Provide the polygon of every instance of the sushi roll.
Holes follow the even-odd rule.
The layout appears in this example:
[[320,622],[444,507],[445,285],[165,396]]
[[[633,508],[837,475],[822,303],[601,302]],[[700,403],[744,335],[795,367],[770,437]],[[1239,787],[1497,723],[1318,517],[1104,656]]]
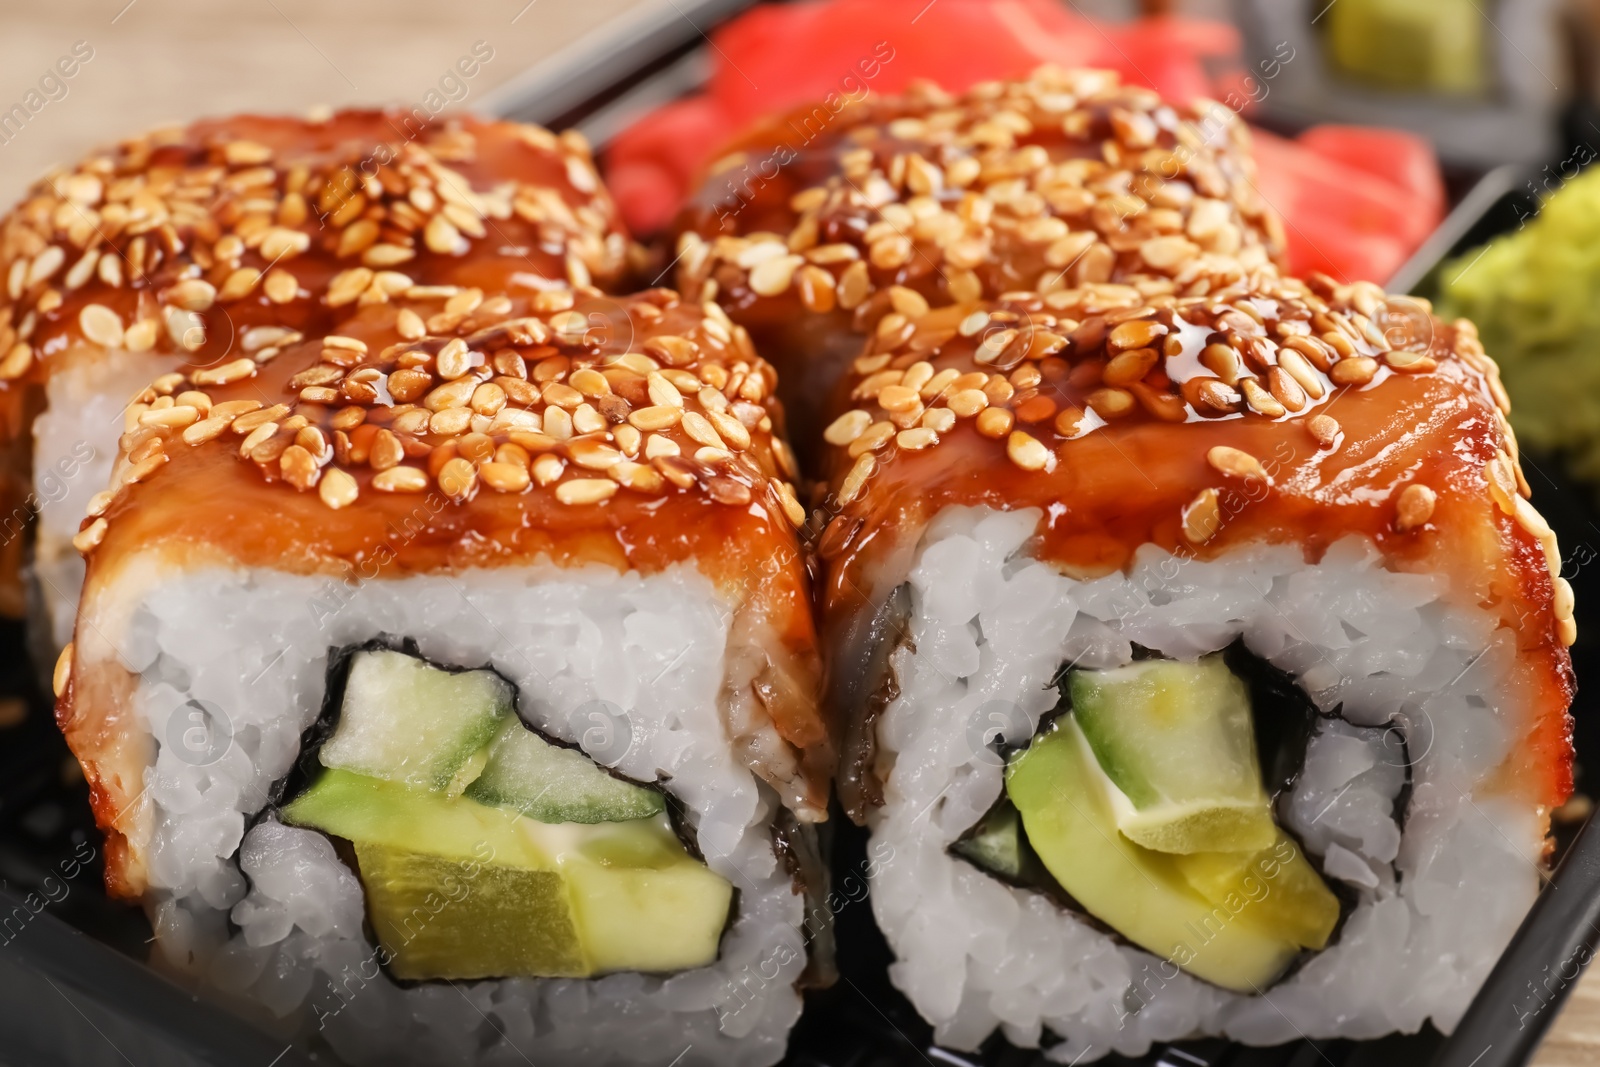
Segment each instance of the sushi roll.
[[927,309],[1025,290],[1044,292],[1109,281],[1133,285],[1152,298],[1229,263],[1243,270],[1283,258],[1283,226],[1255,189],[1248,130],[1232,111],[1211,101],[1178,107],[1146,88],[1121,84],[1114,72],[1044,68],[1025,81],[983,84],[955,97],[923,82],[905,95],[804,108],[756,127],[715,164],[678,224],[676,275],[681,292],[717,298],[779,368],[797,446],[809,454],[831,386],[859,350],[860,340],[892,315],[890,331]]
[[1153,298],[1132,285],[1096,284],[937,309],[869,340],[847,375],[826,437],[830,496],[818,515],[824,645],[842,730],[840,788],[845,807],[895,859],[872,877],[872,909],[896,957],[889,974],[947,1045],[971,1050],[997,1031],[1062,1063],[1144,1052],[1153,1042],[1206,1034],[1257,1044],[1453,1027],[1536,895],[1548,847],[1549,812],[1570,794],[1573,603],[1552,532],[1528,501],[1497,373],[1468,321],[1441,322],[1424,304],[1368,285],[1286,279],[1268,268]]
[[89,560],[76,637],[57,663],[58,720],[90,783],[113,894],[145,904],[163,964],[298,1041],[353,1063],[596,1063],[773,1064],[801,1008],[797,984],[825,978],[827,921],[815,823],[825,818],[832,747],[817,704],[819,664],[787,451],[774,433],[773,373],[720,311],[659,290],[611,301],[590,288],[511,296],[431,289],[365,307],[336,334],[311,336],[228,380],[170,372],[136,399],[109,489],[96,496],[75,542]]
[[0,445],[5,451],[0,497],[5,513],[6,608],[19,608],[18,565],[36,515],[35,574],[48,629],[46,663],[69,638],[83,568],[70,543],[89,497],[107,484],[126,405],[158,375],[177,369],[225,379],[242,360],[265,361],[300,334],[329,333],[350,312],[418,286],[457,284],[504,292],[567,283],[610,285],[624,271],[627,244],[582,138],[518,124],[460,117],[426,122],[402,111],[348,111],[315,120],[250,116],[206,121],[133,138],[44,177],[0,225]]

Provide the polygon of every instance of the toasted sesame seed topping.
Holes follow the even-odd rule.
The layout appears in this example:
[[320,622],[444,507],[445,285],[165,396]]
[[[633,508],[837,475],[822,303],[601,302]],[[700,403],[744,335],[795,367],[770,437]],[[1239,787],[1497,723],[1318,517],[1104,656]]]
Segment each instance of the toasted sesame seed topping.
[[[396,296],[393,309],[364,316],[364,335],[337,334],[290,342],[273,368],[250,358],[159,379],[128,408],[121,478],[127,485],[148,478],[177,454],[217,443],[260,469],[264,481],[316,494],[333,510],[358,504],[366,482],[377,496],[437,491],[462,507],[477,496],[547,489],[556,504],[603,503],[621,489],[647,497],[692,490],[717,503],[745,507],[758,500],[793,523],[805,521],[792,487],[793,459],[773,433],[773,371],[755,355],[744,332],[728,332],[719,312],[660,290],[609,301],[590,288],[555,300],[548,291],[519,302],[464,289],[417,304]],[[591,323],[595,305],[627,325],[617,333],[633,343],[618,353],[608,332],[560,329],[564,316]],[[271,391],[277,381],[289,399],[268,405],[236,394]],[[430,331],[418,339],[403,335],[408,311]]]
[[[898,98],[870,98],[836,115],[824,140],[808,149],[808,160],[831,152],[837,170],[766,213],[715,210],[729,196],[749,197],[735,167],[712,174],[699,197],[700,212],[678,242],[678,282],[686,293],[712,293],[743,315],[751,299],[789,301],[796,312],[854,311],[853,326],[864,332],[876,330],[885,311],[914,320],[936,307],[996,297],[1016,288],[1018,276],[1043,293],[1085,284],[1135,281],[1153,295],[1190,282],[1197,270],[1225,280],[1279,259],[1284,246],[1281,225],[1255,191],[1245,131],[1232,113],[1213,104],[1175,109],[1142,88],[1120,85],[1112,74],[1046,70],[1025,81],[980,86],[957,98],[919,87]],[[772,218],[786,205],[788,232],[725,232],[726,219]],[[964,336],[978,335],[985,320],[968,318],[961,326]],[[822,244],[821,234],[846,236]]]
[[[187,355],[208,345],[217,304],[231,319],[261,315],[266,307],[301,306],[297,317],[388,302],[418,281],[392,270],[449,230],[451,253],[508,259],[507,271],[526,270],[530,255],[518,245],[534,245],[556,261],[549,273],[609,281],[621,273],[628,250],[607,195],[598,187],[586,147],[517,124],[448,117],[418,129],[410,117],[373,111],[329,119],[342,132],[330,143],[328,124],[269,117],[211,121],[131,139],[48,176],[0,224],[0,273],[8,298],[0,313],[0,383],[28,378],[38,352],[58,351],[54,338],[83,339],[100,347]],[[271,358],[272,343],[247,343],[255,328],[242,322],[245,353]],[[386,161],[374,174],[367,170],[375,157]],[[450,271],[452,265],[429,264],[426,270]]]
[[1396,517],[1396,528],[1403,532],[1407,532],[1427,523],[1433,514],[1437,500],[1435,492],[1427,486],[1419,483],[1413,483],[1402,489],[1398,495]]
[[1311,417],[1307,422],[1307,428],[1323,447],[1334,447],[1337,443],[1342,431],[1336,420],[1325,414],[1319,414]]
[[63,648],[54,666],[52,681],[53,695],[59,698],[65,693],[71,674],[74,656],[74,643],[68,642]]
[[1257,479],[1269,481],[1267,473],[1257,458],[1239,449],[1228,446],[1214,446],[1207,453],[1207,462],[1216,470],[1230,477],[1245,479]]
[[1214,536],[1220,526],[1221,516],[1218,494],[1214,488],[1208,488],[1199,492],[1193,500],[1183,509],[1182,516],[1183,533],[1187,540],[1195,544],[1202,544]]
[[[1178,423],[1242,419],[1244,423],[1304,419],[1305,430],[1323,450],[1341,447],[1346,433],[1324,409],[1347,387],[1379,388],[1403,380],[1393,358],[1411,375],[1437,373],[1449,359],[1467,363],[1493,382],[1492,366],[1469,326],[1438,324],[1425,360],[1412,360],[1407,349],[1379,347],[1360,325],[1384,318],[1391,299],[1375,286],[1338,284],[1318,274],[1303,282],[1263,265],[1219,287],[1200,272],[1169,290],[1118,284],[1081,285],[1042,293],[1017,292],[975,306],[935,308],[915,320],[889,310],[852,364],[841,389],[849,401],[823,432],[823,441],[849,459],[835,473],[834,506],[844,507],[845,478],[855,500],[868,491],[868,479],[891,466],[899,454],[927,456],[967,433],[1004,442],[1007,467],[1044,474],[1072,461],[1067,442],[1151,420]],[[1527,525],[1525,492],[1512,455],[1489,464],[1489,491],[1501,509]],[[1272,482],[1263,461],[1239,448],[1219,444],[1205,453],[1208,466],[1229,478]],[[1185,537],[1197,544],[1209,540],[1215,502],[1202,493],[1185,521]],[[1428,489],[1419,485],[1407,498],[1414,506]],[[1544,543],[1546,532],[1528,527]]]

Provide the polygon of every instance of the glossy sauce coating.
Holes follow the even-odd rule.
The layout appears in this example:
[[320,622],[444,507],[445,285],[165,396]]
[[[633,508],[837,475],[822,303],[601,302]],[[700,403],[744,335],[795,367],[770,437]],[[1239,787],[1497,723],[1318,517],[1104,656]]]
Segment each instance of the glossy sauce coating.
[[1507,784],[1549,809],[1571,790],[1572,602],[1552,532],[1527,502],[1494,365],[1484,355],[1469,322],[1441,323],[1418,301],[1386,296],[1375,286],[1293,282],[1265,269],[1232,290],[1148,302],[1131,289],[1103,286],[938,311],[879,333],[847,376],[827,436],[830,495],[819,518],[824,631],[847,734],[841,786],[848,811],[859,818],[876,799],[868,696],[840,683],[860,656],[860,633],[898,585],[927,523],[945,506],[1043,509],[1034,553],[1072,576],[1095,577],[1125,568],[1140,545],[1155,544],[1183,558],[1209,559],[1251,541],[1298,545],[1313,563],[1336,540],[1355,533],[1374,541],[1391,569],[1448,573],[1456,597],[1496,612],[1518,638],[1517,684],[1531,716],[1505,770]]
[[88,773],[100,818],[116,844],[114,886],[137,894],[142,877],[137,828],[114,818],[138,792],[147,741],[119,721],[133,682],[95,624],[128,591],[118,585],[157,556],[184,570],[211,563],[362,580],[551,561],[566,567],[592,563],[649,573],[683,562],[695,566],[717,586],[732,610],[730,641],[758,647],[769,661],[752,688],[788,750],[758,752],[752,739],[744,757],[803,815],[821,817],[832,761],[828,727],[817,704],[818,654],[796,523],[804,519],[789,482],[792,461],[774,430],[773,372],[713,304],[708,310],[660,290],[613,301],[591,290],[515,299],[470,291],[446,301],[398,301],[366,308],[336,335],[292,344],[263,361],[165,377],[131,408],[112,489],[96,499],[77,542],[90,561],[78,640],[68,662],[57,717]]
[[905,313],[1027,290],[1046,292],[1086,283],[1127,282],[1157,296],[1203,272],[1253,268],[1282,258],[1282,227],[1255,190],[1246,126],[1222,106],[1174,108],[1148,89],[1120,85],[1112,72],[1045,70],[1026,81],[982,85],[956,98],[924,86],[901,98],[869,99],[830,116],[822,109],[795,112],[755,129],[715,166],[679,222],[678,286],[684,292],[716,296],[779,367],[801,445],[808,445],[816,410],[862,334],[891,309]]

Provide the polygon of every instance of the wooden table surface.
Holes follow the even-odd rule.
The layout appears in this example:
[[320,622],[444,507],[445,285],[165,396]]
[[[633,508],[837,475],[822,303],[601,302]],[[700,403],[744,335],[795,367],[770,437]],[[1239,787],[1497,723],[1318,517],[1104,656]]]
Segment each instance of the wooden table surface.
[[[0,202],[9,203],[51,165],[146,127],[206,114],[248,110],[300,112],[315,106],[366,103],[418,104],[455,62],[481,40],[494,53],[471,82],[461,106],[469,107],[493,88],[607,20],[625,16],[629,9],[669,0],[130,0],[0,0],[0,113],[21,102],[59,56],[92,49],[92,56],[14,137],[0,134]],[[1600,1063],[1600,977],[1598,972],[1581,981],[1534,1062],[1539,1067],[1584,1067]]]

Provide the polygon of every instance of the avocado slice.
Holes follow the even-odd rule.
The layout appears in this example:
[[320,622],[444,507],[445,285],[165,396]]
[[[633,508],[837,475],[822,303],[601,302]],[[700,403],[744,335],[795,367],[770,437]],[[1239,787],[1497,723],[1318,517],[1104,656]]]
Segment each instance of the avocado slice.
[[1277,836],[1255,746],[1248,689],[1226,666],[1221,655],[1210,655],[1194,663],[1149,659],[1111,670],[1074,670],[1068,677],[1074,715],[1101,768],[1118,789],[1115,825],[1132,842],[1157,851],[1180,854],[1220,851],[1256,852],[1274,846]]
[[1210,902],[1227,906],[1241,900],[1245,902],[1244,914],[1265,927],[1307,949],[1320,950],[1325,947],[1342,914],[1339,901],[1293,839],[1279,829],[1275,845],[1255,853],[1224,852],[1191,854],[1173,857],[1173,862],[1187,883]]
[[613,777],[579,751],[550,743],[512,716],[503,723],[487,750],[487,760],[465,791],[468,797],[488,805],[514,809],[531,818],[548,823],[588,823],[617,822],[656,816],[666,809],[661,793]]
[[594,970],[586,956],[564,880],[560,872],[529,870],[500,864],[476,865],[469,861],[357,842],[355,849],[372,925],[388,957],[390,972],[399,979],[475,979],[512,975],[585,977]]
[[1139,846],[1119,831],[1108,784],[1074,715],[1062,717],[1009,764],[1006,773],[1006,792],[1019,812],[1030,844],[1061,887],[1093,915],[1139,946],[1220,987],[1247,993],[1264,989],[1286,969],[1300,951],[1298,945],[1228,903],[1215,903],[1190,886],[1171,855]]
[[436,790],[459,792],[472,777],[480,752],[512,713],[514,694],[510,683],[491,670],[446,671],[416,656],[387,649],[368,649],[351,656],[336,728],[317,754],[323,766]]
[[585,977],[621,970],[677,971],[714,961],[732,901],[732,885],[686,852],[664,814],[612,823],[545,823],[507,809],[335,768],[324,772],[280,813],[284,821],[351,840],[366,893],[368,913],[395,975],[402,978]]

